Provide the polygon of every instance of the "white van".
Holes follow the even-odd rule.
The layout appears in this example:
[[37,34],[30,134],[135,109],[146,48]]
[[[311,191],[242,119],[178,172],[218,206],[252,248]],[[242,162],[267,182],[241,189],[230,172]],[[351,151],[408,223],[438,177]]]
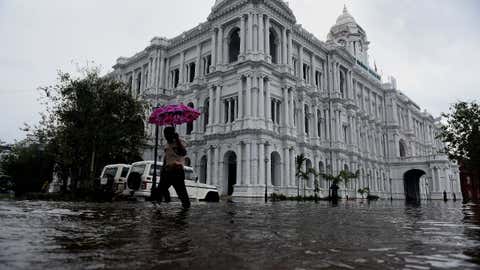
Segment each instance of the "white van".
[[[127,187],[123,194],[126,195],[131,195],[137,197],[149,198],[151,194],[153,175],[154,161],[143,161],[132,164],[127,177]],[[219,193],[217,187],[210,185],[199,183],[193,168],[185,166],[184,168],[185,172],[185,184],[190,199],[194,199],[208,201],[219,201]],[[156,186],[159,187],[161,168],[164,164],[161,162],[157,162],[157,177]],[[173,187],[170,187],[169,191],[172,197],[178,197]],[[139,176],[139,179],[134,179],[133,174]]]
[[109,177],[113,178],[113,184],[112,188],[114,193],[120,194],[126,189],[127,183],[127,178],[131,165],[123,164],[115,164],[113,165],[108,165],[104,167],[100,176],[100,183],[103,187],[108,184],[108,179]]

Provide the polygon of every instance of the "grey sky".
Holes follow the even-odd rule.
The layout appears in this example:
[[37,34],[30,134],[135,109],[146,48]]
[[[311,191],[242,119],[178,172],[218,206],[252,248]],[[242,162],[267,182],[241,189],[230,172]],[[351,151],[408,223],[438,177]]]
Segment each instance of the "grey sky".
[[[136,1],[106,0],[0,0],[0,140],[11,142],[16,139],[21,139],[25,136],[19,129],[24,122],[35,124],[39,118],[38,114],[42,109],[37,100],[38,94],[37,87],[49,85],[55,82],[57,70],[75,71],[75,62],[82,64],[91,60],[102,66],[105,73],[109,71],[118,56],[130,56],[146,47],[153,36],[173,37],[205,21],[215,0],[140,0]],[[335,22],[345,3],[357,21],[366,31],[371,42],[370,53],[385,77],[391,75],[396,77],[400,88],[423,108],[436,115],[448,110],[449,105],[457,100],[479,100],[480,90],[478,77],[480,58],[480,1],[470,0],[290,0],[290,5],[297,17],[297,21],[321,40],[325,40],[329,29]]]

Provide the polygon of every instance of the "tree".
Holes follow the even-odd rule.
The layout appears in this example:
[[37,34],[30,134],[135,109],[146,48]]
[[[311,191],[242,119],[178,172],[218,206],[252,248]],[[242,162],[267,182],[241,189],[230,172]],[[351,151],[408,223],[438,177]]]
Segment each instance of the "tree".
[[302,155],[297,156],[295,160],[296,164],[296,176],[299,181],[298,180],[297,189],[297,196],[300,197],[300,181],[303,180],[304,185],[304,198],[306,195],[306,183],[309,179],[310,175],[312,175],[316,176],[317,172],[312,168],[308,168],[307,170],[303,170],[304,165],[307,159],[304,154],[300,154]]
[[446,118],[446,123],[441,127],[441,131],[438,137],[444,141],[447,145],[446,150],[450,158],[458,161],[464,164],[466,168],[472,170],[480,168],[480,106],[475,102],[468,103],[466,102],[459,102],[450,107],[450,113],[446,113],[442,114],[442,117]]
[[45,185],[52,177],[52,172],[54,161],[53,157],[42,145],[25,141],[13,145],[12,152],[5,157],[1,162],[1,166],[4,170],[5,174],[9,176],[13,179],[15,192],[16,196],[29,192],[40,192],[47,185]]
[[364,199],[364,195],[368,194],[367,195],[371,192],[370,191],[368,187],[364,187],[364,188],[357,189],[359,190],[357,191],[362,197],[362,199]]
[[108,77],[100,77],[98,69],[83,69],[79,77],[74,77],[70,74],[59,72],[59,78],[57,84],[39,89],[43,94],[42,100],[46,108],[46,113],[42,114],[42,120],[37,128],[27,128],[32,138],[41,144],[45,144],[47,151],[53,154],[60,175],[65,183],[70,176],[73,190],[78,187],[87,188],[92,187],[94,176],[99,174],[104,165],[115,163],[130,163],[141,159],[140,152],[144,146],[146,136],[144,127],[145,115],[145,104],[135,99],[127,93],[124,85]]
[[350,172],[346,170],[341,170],[338,175],[334,175],[326,173],[321,174],[325,179],[332,182],[332,183],[331,187],[332,191],[331,199],[336,200],[338,199],[338,195],[336,191],[339,189],[339,185],[340,183],[344,183],[345,188],[349,182],[353,179],[354,179],[358,178],[359,174],[359,170],[355,173]]

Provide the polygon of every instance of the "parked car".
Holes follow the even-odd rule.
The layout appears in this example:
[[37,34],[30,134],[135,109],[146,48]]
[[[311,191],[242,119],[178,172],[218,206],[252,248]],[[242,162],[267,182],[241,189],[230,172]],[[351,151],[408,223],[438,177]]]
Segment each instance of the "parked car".
[[[127,177],[127,187],[123,194],[146,198],[150,197],[153,181],[154,161],[143,161],[141,162],[133,163]],[[203,201],[215,202],[219,202],[219,193],[217,187],[201,183],[198,182],[198,178],[195,173],[193,168],[185,166],[184,168],[185,172],[185,183],[188,194],[191,199],[195,199]],[[157,177],[156,186],[157,188],[160,181],[160,173],[163,163],[159,162],[157,165]],[[172,198],[178,197],[173,187],[171,186],[169,190]]]
[[116,194],[120,194],[126,189],[127,183],[127,178],[131,165],[123,164],[117,164],[113,165],[108,165],[104,167],[100,176],[100,184],[104,190],[109,190]]

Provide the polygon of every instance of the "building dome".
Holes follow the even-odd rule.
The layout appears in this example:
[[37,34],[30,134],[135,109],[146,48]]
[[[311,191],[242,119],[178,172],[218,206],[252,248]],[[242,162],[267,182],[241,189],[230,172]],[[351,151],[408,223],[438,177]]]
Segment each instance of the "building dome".
[[349,13],[346,6],[344,6],[343,13],[337,18],[336,25],[352,24],[356,24],[356,22],[352,15]]

